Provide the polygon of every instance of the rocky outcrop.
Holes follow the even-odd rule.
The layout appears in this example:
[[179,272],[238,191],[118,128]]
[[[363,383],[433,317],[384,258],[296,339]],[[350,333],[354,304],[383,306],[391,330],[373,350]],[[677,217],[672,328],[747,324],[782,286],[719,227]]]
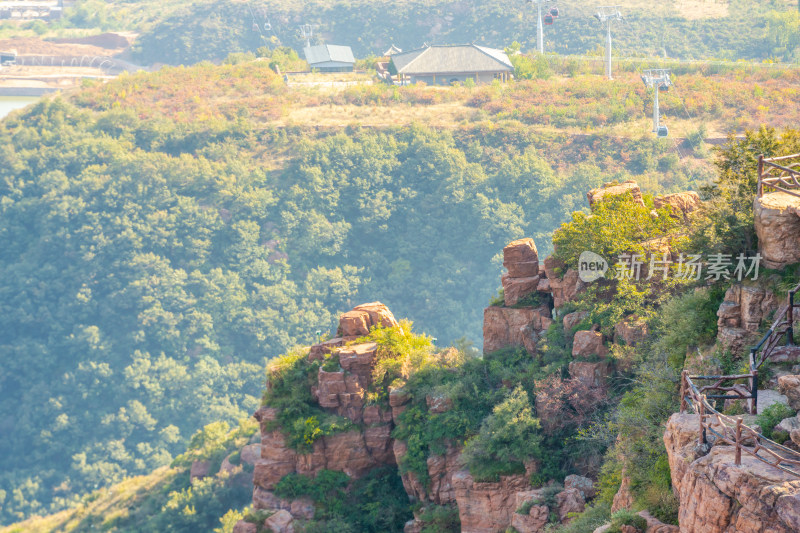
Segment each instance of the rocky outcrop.
[[763,257],[764,267],[775,269],[781,269],[789,265],[800,262],[800,217],[798,213],[800,209],[800,197],[781,192],[772,192],[754,200],[754,211],[755,227],[758,237],[759,251]]
[[452,483],[459,512],[462,533],[493,533],[503,530],[511,525],[512,516],[516,510],[517,493],[529,489],[530,485],[527,475],[502,476],[500,481],[483,483],[475,481],[468,471],[462,470],[452,475]]
[[699,196],[696,192],[690,191],[654,197],[654,205],[656,209],[661,209],[667,206],[676,218],[681,218],[685,221],[689,219],[690,214],[697,210],[702,206],[702,202]]
[[535,353],[540,331],[542,330],[543,309],[525,308],[512,308],[491,306],[484,310],[483,334],[484,338],[484,352],[488,353],[509,346],[521,346],[526,348],[530,354]]
[[569,363],[569,373],[572,378],[580,381],[590,387],[603,388],[607,387],[608,379],[612,372],[610,361],[589,362],[585,361],[574,361]]
[[512,242],[505,246],[503,252],[504,256],[504,260],[503,264],[506,268],[510,278],[531,278],[537,276],[539,272],[539,262],[537,248],[532,238],[523,238]]
[[640,342],[646,339],[648,334],[647,325],[645,321],[635,316],[631,316],[615,325],[614,343],[623,344],[630,346],[635,346]]
[[796,411],[800,410],[800,375],[785,375],[778,378],[778,391],[787,397],[789,406]]
[[338,330],[339,336],[358,336],[367,335],[371,328],[379,325],[385,327],[392,327],[398,325],[397,321],[385,305],[379,302],[371,302],[373,303],[363,304],[358,306],[341,316]]
[[740,467],[735,465],[735,452],[732,446],[715,445],[705,456],[698,453],[699,415],[674,414],[667,423],[664,438],[671,470],[673,487],[680,499],[679,521],[681,531],[692,531],[712,533],[786,533],[800,531],[800,480],[760,461],[747,454],[742,454]]
[[572,354],[573,358],[579,358],[583,359],[590,358],[594,356],[603,357],[607,356],[607,349],[603,343],[603,334],[597,331],[587,331],[586,330],[576,332],[573,341],[573,347]]
[[717,313],[718,317],[718,341],[720,345],[728,348],[735,353],[741,353],[745,345],[757,332],[763,320],[778,308],[777,300],[772,292],[758,286],[746,286],[742,284],[734,284],[726,293],[724,300]]
[[621,195],[630,194],[635,202],[643,206],[645,205],[640,188],[635,181],[629,180],[619,184],[611,183],[604,184],[603,188],[594,189],[587,193],[587,198],[590,206],[608,198]]

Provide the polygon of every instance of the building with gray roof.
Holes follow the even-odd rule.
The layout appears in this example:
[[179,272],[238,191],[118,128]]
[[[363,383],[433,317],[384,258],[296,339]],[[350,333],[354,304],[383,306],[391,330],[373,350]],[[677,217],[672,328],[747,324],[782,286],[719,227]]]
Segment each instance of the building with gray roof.
[[344,46],[323,44],[304,48],[304,52],[305,58],[312,70],[316,70],[322,72],[353,72],[355,60],[352,50],[349,46]]
[[391,56],[390,70],[402,84],[423,82],[430,85],[446,85],[471,79],[477,83],[489,83],[496,79],[505,81],[513,76],[514,67],[504,51],[472,44],[466,45],[433,45],[410,51],[395,54]]

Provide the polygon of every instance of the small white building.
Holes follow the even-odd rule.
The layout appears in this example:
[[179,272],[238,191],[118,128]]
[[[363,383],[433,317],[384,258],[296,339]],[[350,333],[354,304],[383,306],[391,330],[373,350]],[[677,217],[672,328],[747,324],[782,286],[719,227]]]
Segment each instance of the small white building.
[[352,51],[349,46],[344,46],[323,44],[304,48],[304,52],[305,58],[312,70],[323,72],[352,72],[354,69],[355,59]]

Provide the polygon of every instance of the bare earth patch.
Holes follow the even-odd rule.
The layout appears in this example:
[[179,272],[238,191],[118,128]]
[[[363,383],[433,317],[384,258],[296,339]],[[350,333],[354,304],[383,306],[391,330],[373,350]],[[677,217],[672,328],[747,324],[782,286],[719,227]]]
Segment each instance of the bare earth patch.
[[674,8],[678,15],[688,20],[693,20],[717,18],[723,18],[729,16],[729,2],[725,0],[676,0]]

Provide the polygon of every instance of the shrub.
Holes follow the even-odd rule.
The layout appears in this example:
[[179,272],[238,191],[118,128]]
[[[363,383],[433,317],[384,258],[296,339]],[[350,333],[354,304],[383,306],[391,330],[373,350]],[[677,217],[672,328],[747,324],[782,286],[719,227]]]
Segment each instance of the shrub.
[[494,407],[491,414],[484,421],[478,434],[466,443],[462,457],[475,478],[481,480],[497,480],[500,475],[525,472],[524,461],[541,455],[541,437],[539,420],[534,417],[534,413],[527,392],[518,386],[511,393],[508,398]]
[[796,412],[786,405],[779,403],[775,403],[764,409],[756,418],[756,422],[762,429],[762,434],[769,439],[773,439],[773,432],[776,425],[786,418],[794,416]]
[[647,521],[642,517],[628,510],[623,509],[623,510],[618,511],[612,515],[611,527],[606,533],[621,533],[621,526],[626,525],[634,527],[642,533],[647,529]]

